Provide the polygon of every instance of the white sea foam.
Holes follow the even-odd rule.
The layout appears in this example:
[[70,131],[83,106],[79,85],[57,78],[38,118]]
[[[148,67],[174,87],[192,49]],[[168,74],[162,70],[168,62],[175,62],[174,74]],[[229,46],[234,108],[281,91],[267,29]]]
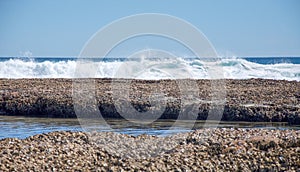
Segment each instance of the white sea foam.
[[0,62],[0,78],[72,78],[75,70],[76,65],[76,61],[62,61],[54,62],[50,61],[36,62],[32,60],[26,60],[26,61],[18,59],[8,59],[10,60]]
[[[56,60],[40,61],[16,59],[0,60],[0,78],[75,78],[76,62],[75,60],[62,60],[60,61]],[[271,64],[260,64],[237,58],[230,59],[223,59],[215,65],[222,65],[224,78],[239,79],[257,78],[294,80],[300,81],[300,64],[285,63]],[[176,79],[177,77],[172,76],[169,71],[176,71],[178,74],[187,72],[191,75],[186,75],[185,78],[206,79],[210,79],[205,62],[199,59],[187,60],[184,59],[164,60],[159,61],[155,60],[144,59],[143,63],[137,62],[138,69],[129,69],[138,71],[135,76],[128,76],[128,78],[147,79]],[[97,70],[95,78],[112,78],[121,76],[117,73],[121,71],[120,69],[128,67],[124,61],[102,61],[98,62],[95,62],[97,66]],[[140,64],[146,64],[146,69],[143,69],[145,66],[140,66]],[[129,67],[131,68],[136,66],[134,65]]]
[[242,59],[223,59],[221,64],[222,64],[224,71],[224,77],[227,78],[238,79],[259,78],[271,79],[282,80],[295,80],[300,81],[300,64],[283,63],[273,64],[261,64],[250,62],[246,60]]

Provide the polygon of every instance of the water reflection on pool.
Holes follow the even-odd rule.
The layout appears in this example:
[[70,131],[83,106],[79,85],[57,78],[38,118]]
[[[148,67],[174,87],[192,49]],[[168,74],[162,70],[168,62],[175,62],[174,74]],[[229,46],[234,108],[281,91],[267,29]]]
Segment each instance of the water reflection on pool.
[[[54,131],[83,131],[96,129],[99,131],[111,131],[128,134],[135,135],[145,134],[162,136],[169,135],[175,133],[191,131],[191,130],[196,129],[202,128],[203,126],[208,127],[217,127],[230,128],[234,127],[243,128],[258,128],[281,129],[300,129],[300,126],[289,126],[285,123],[262,123],[240,122],[222,122],[218,123],[213,121],[197,121],[192,123],[185,121],[176,121],[176,125],[174,125],[175,120],[161,120],[148,124],[140,123],[136,122],[132,122],[122,119],[110,119],[105,121],[94,121],[89,123],[88,127],[82,127],[77,119],[69,119],[47,118],[16,117],[14,116],[0,116],[0,139],[5,138],[11,137],[18,138],[25,138],[32,135]],[[103,126],[110,126],[108,128]]]

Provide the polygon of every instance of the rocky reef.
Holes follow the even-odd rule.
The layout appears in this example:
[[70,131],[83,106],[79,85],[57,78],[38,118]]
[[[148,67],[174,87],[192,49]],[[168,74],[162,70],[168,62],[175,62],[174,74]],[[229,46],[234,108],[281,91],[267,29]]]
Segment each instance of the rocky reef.
[[[226,96],[222,120],[227,121],[273,122],[287,122],[290,124],[300,124],[300,82],[294,81],[258,79],[236,80],[232,80],[228,79],[224,81],[226,92]],[[70,79],[0,79],[0,115],[30,116],[45,117],[76,118],[76,114],[74,110],[74,102],[72,98],[73,84],[74,80]],[[125,102],[117,103],[113,101],[113,95],[112,84],[119,85],[118,89],[122,95],[122,82],[127,82],[127,79],[122,80],[112,81],[112,79],[95,79],[95,98],[97,103],[97,107],[100,111],[103,117],[112,118],[122,118],[117,109],[120,106],[124,106],[124,103],[129,102],[137,111],[142,112],[150,111],[152,107],[149,98],[152,94],[153,90],[158,90],[162,93],[166,101],[166,106],[159,118],[164,119],[177,119],[180,112],[189,108],[181,105],[181,97],[179,88],[176,80],[132,80],[129,89],[130,94],[128,98]],[[197,92],[197,98],[191,98],[191,106],[198,108],[197,112],[193,114],[197,120],[206,120],[211,107],[212,89],[210,80],[193,80],[198,84],[198,88],[194,88]]]

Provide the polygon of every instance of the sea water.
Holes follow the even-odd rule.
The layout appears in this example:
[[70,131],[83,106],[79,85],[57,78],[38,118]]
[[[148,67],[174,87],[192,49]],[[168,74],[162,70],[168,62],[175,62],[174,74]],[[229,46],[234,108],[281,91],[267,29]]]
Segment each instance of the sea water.
[[[148,125],[135,123],[130,122],[124,119],[107,119],[104,121],[100,120],[98,121],[94,121],[89,127],[89,131],[93,131],[93,127],[99,131],[99,126],[104,125],[103,123],[109,124],[110,127],[100,131],[116,132],[117,133],[134,135],[134,136],[142,134],[154,135],[159,136],[167,136],[176,133],[180,133],[187,132],[205,127],[210,127],[235,128],[233,127],[242,128],[257,128],[280,129],[294,129],[299,130],[300,126],[290,126],[286,123],[279,123],[259,122],[255,123],[247,122],[230,122],[222,121],[218,122],[214,121],[203,121],[199,120],[195,121],[193,127],[191,127],[190,122],[181,121],[176,123],[176,127],[173,126],[175,121],[176,120],[163,120],[165,119],[158,120]],[[86,131],[87,127],[82,127],[77,119],[53,118],[45,118],[25,117],[17,116],[19,117],[9,116],[0,116],[0,139],[11,137],[16,138],[22,139],[36,134],[46,133],[54,131]],[[173,127],[171,130],[170,127]]]
[[[293,80],[300,81],[300,57],[267,57],[235,58],[221,58],[214,64],[222,67],[223,71],[222,78],[235,79],[240,79],[259,78],[281,80]],[[7,57],[3,58],[0,58],[0,78],[69,78],[74,78],[76,69],[77,58],[59,57],[46,57],[26,58]],[[200,79],[210,79],[206,66],[206,59],[192,58],[177,58],[172,60],[160,58],[149,58],[143,59],[143,63],[149,65],[141,75],[136,75],[134,79],[173,79],[177,77],[175,76],[166,75],[165,71],[174,70],[179,70],[179,66],[191,74],[187,78]],[[93,58],[93,60],[96,65],[96,71],[93,77],[98,78],[113,78],[117,77],[116,73],[123,67],[127,66],[123,64],[129,60],[125,58]],[[141,59],[130,59],[131,60],[137,60],[139,64]]]

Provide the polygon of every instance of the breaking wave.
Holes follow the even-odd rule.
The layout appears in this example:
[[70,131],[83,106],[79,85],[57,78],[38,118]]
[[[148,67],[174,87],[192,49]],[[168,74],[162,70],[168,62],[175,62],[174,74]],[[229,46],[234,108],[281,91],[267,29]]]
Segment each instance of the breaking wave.
[[[8,59],[0,59],[0,78],[74,78],[77,63],[76,59],[64,59],[50,58],[42,60],[35,59],[29,60],[25,60],[14,58]],[[226,58],[219,61],[214,65],[222,66],[224,78],[237,79],[260,78],[282,80],[295,80],[300,81],[300,64],[296,64],[284,62],[272,64],[261,64],[238,58]],[[165,71],[175,70],[179,73],[184,70],[189,72],[191,74],[186,78],[203,79],[209,79],[210,77],[207,71],[206,62],[200,59],[182,59],[167,60],[157,59],[143,59],[143,64],[147,64],[147,68],[142,72],[136,75],[134,78],[141,79],[174,79]],[[110,59],[108,60],[96,61],[97,70],[95,78],[111,78],[118,77],[117,73],[120,71],[120,68],[124,67],[127,62],[119,59]],[[131,76],[127,77],[131,79]]]

